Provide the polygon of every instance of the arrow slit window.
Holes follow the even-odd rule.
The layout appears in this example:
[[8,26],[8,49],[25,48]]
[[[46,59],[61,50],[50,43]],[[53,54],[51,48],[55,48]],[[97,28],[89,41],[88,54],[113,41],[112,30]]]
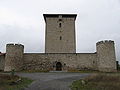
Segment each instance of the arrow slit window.
[[62,37],[60,35],[60,40],[62,40]]
[[63,23],[59,23],[59,28],[61,28],[62,24]]

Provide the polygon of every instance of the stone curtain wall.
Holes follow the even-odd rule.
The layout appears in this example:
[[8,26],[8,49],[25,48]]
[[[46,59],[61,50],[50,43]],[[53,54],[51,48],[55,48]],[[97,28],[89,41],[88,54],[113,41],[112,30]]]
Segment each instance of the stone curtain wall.
[[5,58],[5,53],[4,55],[0,55],[0,71],[3,71],[4,70]]
[[97,54],[95,53],[87,53],[83,54],[85,53],[81,54],[82,53],[78,54],[77,55],[77,59],[76,63],[78,64],[78,68],[85,70],[85,69],[94,70],[98,70],[97,63]]
[[23,57],[24,67],[25,70],[56,70],[55,68],[56,62],[60,62],[62,65],[62,70],[77,70],[75,69],[82,70],[88,69],[91,70],[96,70],[97,68],[96,55],[97,57],[96,53],[92,53],[86,54],[88,53],[84,54],[86,53],[81,54],[77,53],[79,54],[71,54],[73,53],[69,54],[48,54],[42,53],[44,54],[40,53],[25,53]]
[[62,70],[97,70],[105,72],[111,72],[116,71],[116,59],[114,43],[113,41],[101,41],[96,44],[97,49],[97,53],[23,53],[24,51],[24,46],[20,44],[7,44],[6,49],[6,55],[5,53],[3,57],[1,54],[0,59],[0,69],[3,69],[4,66],[4,71],[11,71],[13,69],[17,70],[15,71],[26,70],[56,70],[56,66],[58,62],[62,66]]
[[46,55],[48,54],[41,54],[33,53],[35,54],[29,53],[25,53],[23,57],[23,62],[24,62],[23,66],[24,64],[23,69],[26,70],[49,70],[51,66],[50,60],[48,56]]

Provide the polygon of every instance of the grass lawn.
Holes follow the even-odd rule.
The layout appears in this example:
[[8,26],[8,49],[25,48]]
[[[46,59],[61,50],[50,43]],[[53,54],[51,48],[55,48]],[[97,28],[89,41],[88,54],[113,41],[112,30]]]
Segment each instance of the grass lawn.
[[72,90],[120,90],[120,74],[111,74],[105,73],[107,74],[99,74],[101,73],[93,75],[92,75],[84,79],[78,80],[79,81],[74,81],[71,86],[70,86]]
[[32,83],[33,80],[31,80],[27,78],[20,78],[20,77],[15,75],[13,76],[4,74],[0,74],[0,90],[20,90],[25,87],[26,87],[31,83]]

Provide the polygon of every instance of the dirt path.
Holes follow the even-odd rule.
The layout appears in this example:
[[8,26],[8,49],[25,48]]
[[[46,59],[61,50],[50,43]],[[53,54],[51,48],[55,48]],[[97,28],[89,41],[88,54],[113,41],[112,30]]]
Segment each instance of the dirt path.
[[32,79],[35,80],[32,84],[28,86],[29,87],[24,89],[26,90],[70,90],[70,89],[69,87],[74,80],[78,80],[87,76],[91,74],[72,73],[18,73],[16,74],[23,77],[27,77]]

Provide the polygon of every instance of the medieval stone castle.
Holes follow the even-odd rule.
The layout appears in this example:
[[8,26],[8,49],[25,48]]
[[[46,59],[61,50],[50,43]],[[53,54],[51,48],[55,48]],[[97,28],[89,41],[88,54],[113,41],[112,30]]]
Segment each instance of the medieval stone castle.
[[101,41],[96,44],[96,49],[98,50],[94,53],[76,53],[76,45],[75,26],[76,14],[43,14],[44,17],[46,25],[46,29],[45,46],[45,53],[24,53],[24,46],[20,44],[7,44],[6,47],[6,53],[0,53],[0,70],[9,71],[13,70],[13,69],[17,71],[24,70],[40,70],[57,71],[61,71],[80,70],[94,70],[111,72],[116,71],[116,57],[115,52],[114,41],[109,40],[105,41]]

